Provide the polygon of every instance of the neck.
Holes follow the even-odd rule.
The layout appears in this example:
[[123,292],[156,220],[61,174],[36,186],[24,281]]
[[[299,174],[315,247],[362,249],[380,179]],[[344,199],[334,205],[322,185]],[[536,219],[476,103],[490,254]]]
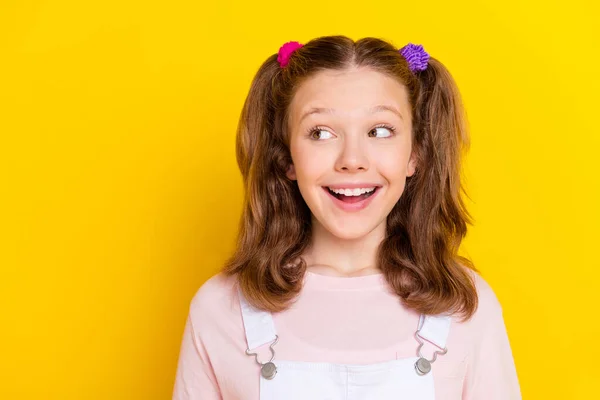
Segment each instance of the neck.
[[385,235],[386,222],[384,221],[370,232],[360,238],[344,239],[334,236],[313,217],[313,227],[311,243],[303,255],[309,271],[323,275],[338,276],[357,276],[374,274],[382,272],[377,266],[377,250]]

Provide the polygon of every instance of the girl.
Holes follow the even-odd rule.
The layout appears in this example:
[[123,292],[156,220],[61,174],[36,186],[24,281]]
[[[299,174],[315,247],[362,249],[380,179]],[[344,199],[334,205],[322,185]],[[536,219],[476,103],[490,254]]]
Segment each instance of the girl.
[[522,398],[498,298],[469,260],[456,254],[471,218],[461,198],[460,157],[469,144],[459,93],[448,70],[420,46],[409,44],[399,50],[389,43],[372,37],[354,41],[344,36],[319,37],[305,44],[288,42],[262,65],[254,79],[241,116],[237,136],[237,161],[244,179],[246,195],[236,251],[221,272],[204,283],[191,302],[180,355],[173,398],[177,400],[247,399],[252,400],[360,400],[365,399],[456,400],[461,399],[510,400]]

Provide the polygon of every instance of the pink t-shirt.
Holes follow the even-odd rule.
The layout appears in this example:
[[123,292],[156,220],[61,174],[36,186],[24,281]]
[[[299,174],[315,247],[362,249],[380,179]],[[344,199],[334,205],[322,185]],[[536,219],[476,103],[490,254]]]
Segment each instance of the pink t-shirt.
[[[325,276],[308,271],[305,275],[303,289],[291,309],[272,315],[279,339],[275,347],[277,359],[299,361],[353,364],[368,364],[415,356],[418,344],[414,337],[420,315],[403,306],[396,295],[392,293],[382,274],[353,277],[339,277]],[[259,400],[259,368],[253,357],[245,354],[247,346],[238,296],[233,277],[217,274],[203,284],[192,300],[182,342],[173,396],[173,400]],[[434,375],[436,400],[521,400],[520,389],[500,305],[493,291],[480,275],[475,274],[480,306],[468,322],[453,321],[447,339],[447,354],[437,358],[433,365],[436,371]],[[268,344],[261,347],[258,352],[261,360],[270,357]]]

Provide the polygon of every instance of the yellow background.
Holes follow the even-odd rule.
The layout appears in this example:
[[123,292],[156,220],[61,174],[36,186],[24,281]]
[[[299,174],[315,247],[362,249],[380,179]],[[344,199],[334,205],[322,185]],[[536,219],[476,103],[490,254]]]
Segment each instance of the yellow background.
[[502,301],[524,399],[589,399],[597,397],[600,372],[598,261],[600,213],[598,98],[598,9],[595,1],[378,1],[249,2],[245,1],[1,1],[0,5],[0,155],[1,187],[0,313],[0,399],[168,399],[171,395],[181,336],[190,299],[201,284],[216,271],[232,250],[243,192],[234,157],[235,127],[249,84],[260,63],[290,39],[303,42],[320,35],[374,36],[390,39],[399,47],[408,42],[420,43],[452,71],[463,94],[471,126],[472,146],[465,169],[475,222],[462,249],[474,261]]

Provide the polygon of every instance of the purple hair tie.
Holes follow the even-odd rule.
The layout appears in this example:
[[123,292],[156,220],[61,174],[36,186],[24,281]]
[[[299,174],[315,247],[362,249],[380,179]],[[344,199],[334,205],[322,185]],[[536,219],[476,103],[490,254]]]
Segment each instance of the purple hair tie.
[[409,65],[410,70],[414,72],[421,71],[425,70],[428,65],[429,55],[424,49],[422,45],[417,45],[409,43],[403,47],[399,50],[400,54],[406,59]]
[[277,60],[281,67],[285,67],[289,62],[289,60],[293,52],[302,47],[304,45],[295,41],[290,41],[281,46],[279,50]]

